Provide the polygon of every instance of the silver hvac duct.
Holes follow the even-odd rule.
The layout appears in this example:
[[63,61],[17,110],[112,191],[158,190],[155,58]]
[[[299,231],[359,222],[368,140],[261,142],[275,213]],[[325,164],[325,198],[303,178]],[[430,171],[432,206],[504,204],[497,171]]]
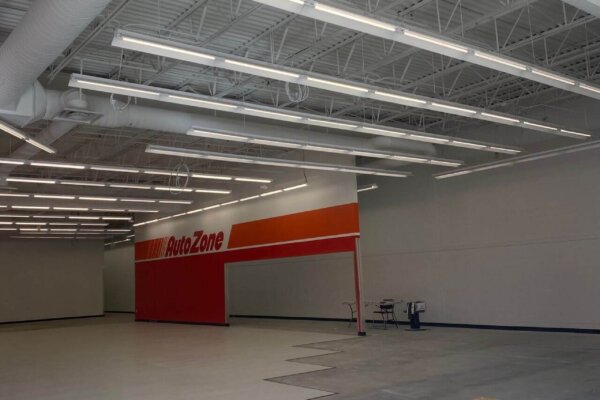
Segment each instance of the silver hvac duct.
[[66,49],[108,4],[111,0],[39,0],[32,2],[31,6],[19,24],[12,32],[0,48],[0,108],[14,108],[20,98],[31,86],[45,69]]

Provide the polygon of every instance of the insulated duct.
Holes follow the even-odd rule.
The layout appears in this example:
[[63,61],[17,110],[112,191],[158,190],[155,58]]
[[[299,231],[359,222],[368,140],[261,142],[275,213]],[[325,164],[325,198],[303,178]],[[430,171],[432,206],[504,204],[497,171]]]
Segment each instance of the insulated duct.
[[19,99],[41,74],[79,35],[108,4],[111,0],[40,0],[34,1],[24,17],[0,48],[0,108],[14,108]]

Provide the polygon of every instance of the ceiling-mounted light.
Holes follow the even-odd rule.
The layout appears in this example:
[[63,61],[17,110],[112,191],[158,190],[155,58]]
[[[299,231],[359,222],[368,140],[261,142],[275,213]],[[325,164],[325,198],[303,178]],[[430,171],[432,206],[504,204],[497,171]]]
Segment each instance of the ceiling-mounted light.
[[[437,139],[448,139],[445,145],[463,147],[452,142],[449,137],[422,132],[365,123],[354,123],[350,120],[328,117],[320,117],[313,114],[294,111],[283,110],[273,107],[253,105],[252,108],[270,111],[268,115],[259,116],[270,119],[308,125],[333,128],[355,132],[361,132],[379,136],[400,137],[417,141],[428,141],[422,138],[433,138],[427,142]],[[207,100],[212,100],[196,106],[202,108],[220,110],[212,104],[224,104],[235,105],[228,112],[246,115],[257,115],[246,111],[247,103],[233,100],[217,99],[213,97],[195,94],[187,94],[186,97]],[[163,94],[158,98],[140,96],[148,99],[172,103],[171,93],[182,93],[172,90],[155,88]],[[119,85],[125,87],[151,87],[149,86],[141,85],[109,80],[101,78],[86,76],[86,80],[104,81],[113,82],[113,85]],[[77,75],[73,74],[69,83],[69,87],[79,87]],[[490,151],[489,146],[499,147],[503,146],[491,144],[486,144],[479,150]],[[104,90],[96,88],[96,90],[111,94],[112,90]],[[479,143],[462,138],[460,142],[468,142]],[[290,115],[297,116],[301,118],[291,118]]]
[[503,55],[503,54],[486,50],[455,40],[449,40],[438,34],[426,32],[394,22],[387,22],[378,17],[366,16],[358,12],[330,6],[326,6],[317,1],[310,3],[305,3],[301,8],[295,0],[253,0],[259,3],[329,23],[419,48],[457,59],[469,62],[522,78],[528,79],[554,87],[594,98],[600,99],[600,88],[559,73]]
[[[290,68],[222,53],[213,52],[214,58],[197,60],[199,64],[228,69],[239,72],[251,73],[269,79],[276,79],[298,84],[311,86],[326,90],[414,107],[463,116],[504,124],[523,126],[517,116],[503,115],[507,118],[487,118],[483,116],[485,109],[473,108],[467,108],[462,104],[444,101],[399,91],[382,90],[378,86],[362,84],[358,85],[352,81],[334,78],[299,69]],[[127,49],[143,51],[158,55],[166,55],[155,47],[134,45],[121,39],[130,37],[140,38],[145,42],[168,43],[172,47],[191,48],[191,46],[157,37],[123,30],[119,30],[116,34],[113,44]],[[243,107],[244,114],[271,117],[273,112],[253,108]],[[288,113],[276,113],[277,119],[294,121],[301,117]],[[452,47],[452,44],[433,38],[430,42],[440,45],[444,44]],[[406,35],[417,37],[424,36],[416,32],[404,31]],[[185,97],[180,96],[179,100],[184,101]],[[276,75],[273,70],[280,73]],[[533,126],[528,128],[537,129]]]
[[228,154],[189,149],[177,148],[153,145],[148,145],[145,152],[155,154],[159,154],[202,159],[208,159],[221,161],[243,163],[266,165],[296,168],[322,170],[329,171],[333,170],[343,172],[349,172],[359,174],[377,175],[399,177],[406,177],[412,174],[405,172],[399,172],[395,171],[366,168],[349,168],[345,166],[299,161],[284,160],[273,158],[233,155]]
[[33,139],[23,132],[5,122],[0,120],[0,130],[10,134],[15,137],[28,143],[46,152],[51,154],[55,154],[56,150],[49,146],[43,144],[37,140]]
[[193,127],[186,133],[189,135],[209,138],[235,141],[247,143],[263,144],[276,147],[291,148],[332,153],[341,154],[348,154],[358,156],[377,158],[400,160],[410,162],[457,167],[463,163],[459,161],[424,157],[416,157],[413,155],[363,149],[330,145],[322,143],[312,143],[305,140],[281,139],[274,140],[265,136],[246,133],[235,133],[227,131],[215,131]]
[[357,192],[361,192],[375,190],[379,188],[380,187],[376,184],[371,184],[367,185],[360,186],[357,188]]

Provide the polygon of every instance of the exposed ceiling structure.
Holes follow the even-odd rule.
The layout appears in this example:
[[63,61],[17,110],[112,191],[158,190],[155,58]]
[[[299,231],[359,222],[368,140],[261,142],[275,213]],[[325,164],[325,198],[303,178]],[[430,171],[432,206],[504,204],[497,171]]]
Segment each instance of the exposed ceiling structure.
[[[594,130],[582,121],[570,126],[553,119],[549,106],[568,98],[595,100],[600,56],[600,22],[573,0],[335,0],[317,2],[335,10],[336,20],[315,15],[312,1],[282,0],[274,7],[252,0],[113,0],[95,1],[101,12],[75,34],[49,62],[39,80],[7,106],[0,98],[0,119],[18,131],[11,134],[0,131],[0,178],[5,186],[0,191],[0,213],[47,214],[53,207],[74,208],[65,218],[96,213],[108,217],[125,215],[143,221],[221,204],[302,184],[310,174],[356,172],[347,166],[353,163],[364,170],[390,171],[390,181],[405,173],[460,174],[477,164],[498,165],[511,158],[593,142]],[[28,0],[0,0],[0,46],[6,47],[26,15],[38,3]],[[428,35],[422,45],[408,43],[344,22],[346,12],[397,35],[410,29]],[[229,158],[194,158],[146,152],[148,147],[185,149],[189,153],[227,153]],[[128,32],[155,45],[142,48],[112,44],[116,32]],[[143,201],[139,205],[106,207],[106,198],[135,198]],[[56,150],[52,155],[17,138],[19,132]],[[525,72],[506,73],[492,64],[523,63]],[[492,67],[468,61],[478,52],[486,53]],[[503,135],[478,134],[482,127],[507,127]],[[273,158],[295,162],[293,168],[264,162]],[[43,206],[34,194],[76,196],[72,199],[46,197]],[[330,168],[338,162],[341,167],[332,173],[310,167],[313,163]],[[21,232],[15,223],[0,225],[9,234]],[[73,74],[93,81],[92,86],[74,83]],[[444,53],[443,46],[466,53],[452,57]],[[46,202],[51,209],[15,209],[11,206],[44,207]],[[64,165],[33,165],[36,160],[50,161]],[[94,198],[82,208],[79,196]],[[1,196],[23,192],[31,197]],[[51,234],[50,224],[37,233]],[[118,230],[127,221],[116,220]],[[241,159],[264,160],[249,164]],[[194,129],[205,134],[187,134]],[[206,55],[200,63],[198,53]]]

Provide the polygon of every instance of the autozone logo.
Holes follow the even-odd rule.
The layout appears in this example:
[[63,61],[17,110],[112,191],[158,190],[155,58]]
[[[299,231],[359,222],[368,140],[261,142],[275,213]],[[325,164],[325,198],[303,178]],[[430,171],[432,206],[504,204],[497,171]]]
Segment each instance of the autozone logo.
[[193,254],[220,250],[223,244],[224,236],[224,232],[212,233],[208,234],[201,230],[194,232],[193,237],[182,236],[179,239],[174,236],[170,237],[168,241],[165,253],[165,257]]

